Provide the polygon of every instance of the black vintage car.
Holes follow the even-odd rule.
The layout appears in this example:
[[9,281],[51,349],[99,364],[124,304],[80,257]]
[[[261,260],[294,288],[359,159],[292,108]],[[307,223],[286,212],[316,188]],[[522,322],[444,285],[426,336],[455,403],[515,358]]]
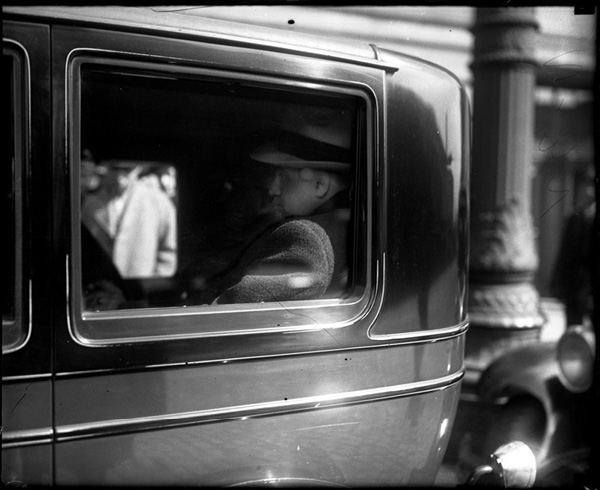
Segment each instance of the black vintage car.
[[[433,483],[443,458],[456,411],[463,372],[468,241],[469,114],[465,90],[452,74],[427,62],[369,45],[344,42],[206,18],[204,9],[101,7],[3,7],[4,151],[5,226],[9,231],[3,306],[2,481],[49,485],[231,485],[235,484],[426,485]],[[322,162],[343,158],[348,170],[346,192],[335,217],[347,227],[346,238],[331,245],[345,274],[341,282],[323,294],[291,300],[214,303],[210,282],[234,262],[243,244],[257,229],[265,199],[266,166],[246,157],[265,142],[290,133],[305,140],[295,148],[302,152],[319,139]],[[318,134],[302,132],[292,122],[299,118],[321,126]],[[303,288],[308,277],[298,269],[290,285]],[[335,126],[337,139],[325,141],[329,126]],[[124,213],[137,207],[140,213],[132,220]],[[139,206],[136,193],[153,198]],[[127,240],[118,238],[124,230],[134,230]],[[127,192],[106,198],[116,188]]]

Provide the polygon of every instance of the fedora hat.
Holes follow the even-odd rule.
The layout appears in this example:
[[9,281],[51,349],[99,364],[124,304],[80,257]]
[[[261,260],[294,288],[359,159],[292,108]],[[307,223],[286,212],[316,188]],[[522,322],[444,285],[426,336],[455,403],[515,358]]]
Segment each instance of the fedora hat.
[[253,160],[272,165],[296,168],[311,168],[339,172],[343,172],[349,170],[351,159],[351,111],[345,111],[317,108],[310,112],[300,110],[294,111],[287,111],[283,118],[282,131],[279,137],[261,146],[252,152],[250,156]]

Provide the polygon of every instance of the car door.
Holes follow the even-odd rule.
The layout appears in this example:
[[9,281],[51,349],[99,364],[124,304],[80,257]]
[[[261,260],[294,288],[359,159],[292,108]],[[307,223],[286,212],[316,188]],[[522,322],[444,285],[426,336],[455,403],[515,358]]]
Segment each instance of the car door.
[[51,340],[53,308],[50,280],[52,276],[51,203],[52,172],[49,141],[50,108],[49,27],[23,22],[3,22],[3,59],[4,103],[2,184],[4,191],[3,220],[5,235],[3,287],[2,390],[2,482],[23,481],[27,484],[52,484],[52,411]]
[[[57,484],[225,484],[283,478],[299,481],[369,480],[375,471],[383,479],[403,477],[389,458],[378,458],[385,470],[364,471],[371,463],[364,457],[359,465],[348,465],[350,460],[371,450],[359,441],[375,432],[384,436],[391,417],[412,409],[400,397],[387,401],[387,385],[403,383],[382,380],[377,366],[386,360],[413,365],[413,352],[401,357],[392,349],[378,356],[366,351],[346,353],[370,343],[367,333],[375,309],[376,277],[373,249],[365,244],[372,239],[372,162],[366,159],[367,140],[372,148],[374,108],[373,88],[364,88],[366,81],[381,92],[384,73],[379,67],[361,67],[309,57],[270,53],[251,47],[168,38],[86,26],[55,26],[53,30],[54,112],[54,163],[62,192],[55,194],[57,264],[67,264],[57,275],[56,305],[66,305],[55,328],[55,455]],[[361,230],[352,239],[350,279],[328,299],[217,305],[204,301],[203,279],[214,275],[231,255],[215,255],[220,242],[228,242],[221,229],[229,208],[222,202],[243,183],[251,189],[262,182],[264,169],[241,158],[243,153],[280,128],[290,110],[310,118],[339,118],[345,122],[354,182],[349,221]],[[87,192],[89,168],[101,179],[136,175],[136,184],[158,186],[175,207],[177,272],[144,277],[121,270],[103,241],[111,227],[93,231],[84,220],[88,208],[99,226],[104,218],[92,201],[101,201],[104,188]],[[243,194],[237,196],[241,214],[251,212],[254,201]],[[433,404],[431,413],[438,418],[449,409],[445,404]],[[364,397],[384,400],[378,404],[360,403]],[[395,432],[393,444],[404,444],[400,432]],[[412,380],[410,370],[400,369],[407,383]],[[142,235],[133,244],[141,248]]]

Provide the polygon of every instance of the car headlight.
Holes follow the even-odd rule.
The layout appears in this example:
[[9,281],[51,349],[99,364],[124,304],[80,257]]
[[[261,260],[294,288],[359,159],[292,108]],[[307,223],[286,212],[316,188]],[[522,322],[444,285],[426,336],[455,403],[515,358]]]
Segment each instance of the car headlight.
[[575,325],[568,328],[568,329],[558,342],[557,351],[557,355],[559,379],[568,390],[578,393],[584,392],[590,388],[593,380],[593,374],[595,351],[595,337],[593,331],[587,326]]

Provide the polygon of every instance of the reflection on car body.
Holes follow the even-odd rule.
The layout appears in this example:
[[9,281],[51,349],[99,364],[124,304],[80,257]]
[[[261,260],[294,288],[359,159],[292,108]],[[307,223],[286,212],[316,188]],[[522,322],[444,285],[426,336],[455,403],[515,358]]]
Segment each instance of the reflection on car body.
[[[5,159],[10,200],[3,216],[14,237],[3,317],[3,480],[45,484],[221,485],[276,482],[355,485],[431,485],[444,455],[455,414],[462,375],[466,309],[469,135],[467,98],[458,79],[441,68],[378,47],[332,41],[326,46],[308,36],[203,18],[201,9],[166,12],[149,8],[3,7],[5,99],[10,117]],[[121,261],[117,236],[135,189],[163,204],[145,217],[132,220],[132,256]],[[99,186],[113,177],[132,193],[116,199]],[[128,270],[146,249],[153,251],[138,269]]]

